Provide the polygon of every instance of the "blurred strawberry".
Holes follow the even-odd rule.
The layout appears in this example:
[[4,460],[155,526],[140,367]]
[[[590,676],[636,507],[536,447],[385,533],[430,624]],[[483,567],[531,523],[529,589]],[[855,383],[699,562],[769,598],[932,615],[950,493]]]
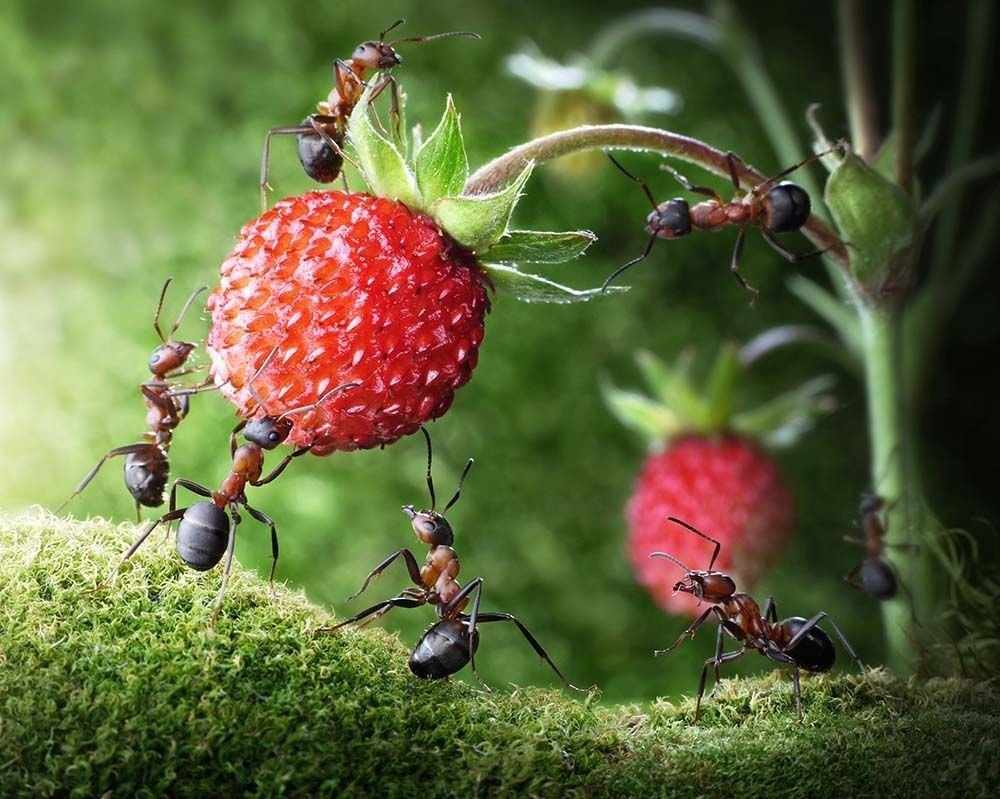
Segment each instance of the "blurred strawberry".
[[616,417],[648,438],[655,452],[646,459],[625,512],[629,528],[628,551],[638,581],[647,588],[658,605],[675,614],[697,615],[698,601],[688,594],[674,594],[673,587],[681,575],[677,566],[665,559],[648,557],[655,550],[669,553],[692,569],[707,568],[713,546],[666,519],[675,515],[719,541],[722,547],[714,568],[733,575],[740,591],[749,591],[760,576],[773,566],[789,539],[794,523],[794,500],[778,468],[763,446],[788,446],[810,427],[815,416],[831,408],[827,391],[833,379],[821,376],[752,410],[732,413],[732,397],[741,367],[737,348],[724,346],[703,392],[696,391],[690,378],[691,357],[684,356],[670,369],[648,353],[638,353],[638,362],[656,398],[608,387],[605,396]]

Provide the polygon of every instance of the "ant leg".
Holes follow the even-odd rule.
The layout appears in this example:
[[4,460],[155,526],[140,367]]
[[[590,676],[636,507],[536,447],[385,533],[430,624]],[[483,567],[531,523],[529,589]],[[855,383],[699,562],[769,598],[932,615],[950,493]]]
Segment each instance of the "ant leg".
[[672,645],[664,649],[654,650],[654,657],[671,652],[684,642],[686,639],[693,638],[696,633],[705,622],[710,615],[717,609],[713,606],[707,609],[686,629],[681,634]]
[[654,233],[651,237],[645,249],[641,255],[618,268],[606,279],[601,289],[602,293],[606,292],[611,283],[619,276],[628,269],[642,261],[648,257],[657,238]]
[[248,422],[247,420],[242,420],[232,429],[230,436],[230,457],[232,458],[235,454],[236,450],[239,446],[238,441],[238,434],[247,426]]
[[155,521],[151,522],[124,554],[119,562],[106,579],[93,590],[98,590],[112,584],[124,563],[133,555],[149,536],[158,525],[163,522],[171,522],[182,517],[188,508],[181,509],[172,509]]
[[799,670],[797,665],[793,663],[792,666],[793,688],[795,696],[797,712],[797,721],[801,724],[803,720]]
[[417,598],[398,596],[372,606],[362,611],[358,614],[335,625],[316,628],[315,633],[331,633],[347,625],[361,621],[373,615],[372,621],[379,618],[393,608],[397,607],[404,608],[415,608],[423,605],[427,602],[423,597]]
[[387,75],[375,86],[370,97],[370,102],[374,102],[375,99],[383,93],[385,89],[391,87],[390,94],[390,118],[396,140],[400,140],[400,119],[401,121],[399,90],[398,83],[393,76]]
[[268,179],[270,147],[271,137],[275,135],[299,135],[312,132],[312,127],[301,125],[272,128],[266,133],[262,156],[260,185],[262,212],[267,211],[267,191],[271,189]]
[[96,475],[107,459],[117,456],[138,453],[156,445],[148,443],[137,443],[135,444],[119,447],[111,450],[100,459],[94,467],[90,470],[77,487],[63,503],[56,509],[55,513],[60,513],[67,504],[75,497],[82,493]]
[[726,153],[726,161],[730,176],[737,194],[741,191],[741,187],[738,172],[738,165],[746,167],[741,158],[731,151]]
[[448,603],[440,609],[441,616],[446,618],[457,610],[464,602],[468,596],[475,592],[471,612],[467,617],[460,616],[465,622],[468,632],[468,640],[467,649],[471,670],[478,681],[485,691],[492,692],[488,685],[481,678],[475,665],[475,652],[473,643],[476,635],[476,630],[479,619],[479,609],[482,592],[482,578],[476,578],[467,585]]
[[755,306],[759,298],[759,291],[745,281],[739,271],[739,262],[745,242],[746,227],[742,226],[738,234],[731,262],[731,272],[743,288],[752,294],[751,307]]
[[508,621],[514,623],[535,651],[553,670],[567,687],[578,692],[586,692],[593,689],[582,689],[570,683],[559,670],[549,656],[530,632],[516,616],[506,613],[483,613],[478,615],[478,623],[485,623],[499,621]]
[[264,485],[273,481],[281,474],[292,460],[305,454],[310,451],[312,446],[298,448],[290,454],[286,456],[272,472],[267,477],[254,481],[250,481],[250,485],[256,487]]
[[763,610],[762,615],[768,622],[777,623],[777,610],[772,596],[769,596],[766,601]]
[[[762,654],[767,657],[778,662],[791,666],[792,671],[794,692],[796,700],[798,719],[798,723],[802,722],[801,698],[798,667],[795,659],[786,653],[792,646],[786,646],[780,649],[774,643],[769,641],[768,648],[761,650]],[[810,630],[815,624],[806,623]],[[796,636],[792,638],[794,640],[799,637]]]
[[842,540],[848,543],[863,547],[867,545],[867,541],[861,538],[850,536],[843,536]]
[[323,140],[325,144],[346,162],[360,172],[362,171],[359,165],[345,153],[341,146],[327,133],[322,124],[321,119],[326,119],[314,115],[309,117],[310,130],[318,135]]
[[654,210],[658,208],[656,201],[647,183],[630,172],[607,151],[604,152],[614,165],[627,177],[639,185],[644,192]]
[[[697,724],[700,717],[700,708],[705,686],[709,666],[714,664],[717,674],[720,665],[736,660],[743,656],[746,652],[746,648],[741,649],[730,653],[719,655],[718,657],[709,659],[704,663],[699,683],[699,687],[696,705],[696,710],[694,723]],[[714,689],[710,696],[714,694]]]
[[178,423],[182,417],[179,414],[179,408],[170,397],[155,393],[149,385],[144,383],[140,385],[140,390],[148,403],[157,408],[164,414],[164,418],[161,422],[164,426]]
[[210,623],[211,627],[215,627],[220,614],[223,600],[228,584],[229,576],[231,571],[234,554],[237,529],[242,519],[234,506],[230,510],[233,522],[229,532],[229,538],[227,546],[225,563],[223,570],[221,586],[216,598]]
[[[210,489],[188,480],[181,478],[177,478],[171,485],[169,510],[172,512],[176,507],[176,494],[178,486],[184,487],[193,493],[199,496],[211,499],[213,495]],[[168,539],[172,531],[172,519],[167,528],[167,537]]]
[[262,512],[248,505],[244,504],[245,509],[254,519],[270,527],[272,550],[272,565],[269,577],[269,584],[273,594],[274,589],[274,578],[279,552],[278,540],[276,528],[274,521],[268,516]]
[[717,192],[708,187],[691,184],[689,180],[668,164],[661,164],[660,169],[669,173],[688,191],[704,195],[713,199],[720,205],[724,205],[724,202]]
[[830,248],[817,249],[803,254],[795,254],[783,247],[766,228],[760,227],[761,234],[767,243],[784,258],[791,263],[795,263],[821,255],[829,250]]
[[846,575],[842,578],[845,583],[859,590],[864,591],[863,587],[856,579],[858,574],[863,567],[863,563],[859,563]]
[[855,662],[869,686],[876,695],[883,696],[884,694],[872,683],[866,667],[843,633],[830,616],[825,612],[819,612],[807,621],[789,641],[784,650],[789,651],[822,620],[826,619],[837,634],[849,656]]
[[409,574],[413,582],[418,586],[424,588],[423,583],[421,578],[420,569],[414,556],[410,550],[406,549],[402,549],[394,553],[386,558],[380,563],[369,573],[360,589],[345,600],[349,602],[356,598],[367,589],[372,579],[379,577],[383,571],[399,557],[403,557]]

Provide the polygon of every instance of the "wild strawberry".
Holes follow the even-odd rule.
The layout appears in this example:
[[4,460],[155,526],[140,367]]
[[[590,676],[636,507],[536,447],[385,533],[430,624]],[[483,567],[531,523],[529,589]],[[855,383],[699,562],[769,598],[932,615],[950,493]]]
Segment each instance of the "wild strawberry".
[[317,191],[284,201],[243,228],[240,241],[222,267],[222,282],[209,301],[213,323],[208,342],[215,376],[244,417],[252,417],[260,405],[245,385],[275,346],[279,350],[271,363],[252,385],[272,415],[312,403],[329,388],[351,381],[362,384],[297,417],[290,440],[299,445],[312,444],[316,454],[370,447],[392,442],[447,411],[455,390],[468,381],[476,364],[489,303],[482,273],[471,256],[444,235],[433,220],[396,202],[363,194]]
[[237,245],[223,265],[221,284],[211,296],[212,327],[208,341],[214,379],[242,416],[276,415],[315,404],[327,390],[344,383],[360,383],[297,415],[289,442],[311,446],[315,454],[387,445],[447,411],[457,388],[467,383],[476,365],[489,304],[487,285],[522,299],[565,302],[589,299],[600,291],[575,291],[517,270],[514,262],[559,262],[579,255],[595,238],[587,232],[543,233],[507,230],[507,223],[532,166],[496,195],[460,196],[469,172],[456,113],[450,98],[442,122],[409,163],[401,154],[406,146],[386,139],[370,121],[367,92],[351,117],[347,135],[374,194],[315,192],[284,200],[244,227]]
[[657,396],[656,400],[631,392],[608,388],[606,394],[610,407],[622,421],[646,434],[656,450],[645,462],[625,511],[629,529],[627,547],[638,581],[649,590],[656,603],[670,612],[694,616],[702,610],[693,596],[672,591],[681,575],[677,566],[664,558],[650,558],[650,552],[661,551],[671,554],[691,569],[706,569],[714,549],[710,543],[667,521],[668,515],[680,518],[719,541],[722,548],[713,568],[732,574],[740,591],[748,591],[778,558],[794,528],[793,498],[777,466],[760,444],[788,445],[809,426],[812,417],[830,408],[826,394],[831,378],[820,377],[753,410],[731,413],[731,397],[741,364],[735,347],[724,347],[717,361],[704,398],[695,390],[688,376],[689,359],[682,358],[676,367],[668,368],[647,353],[639,353],[639,364]]

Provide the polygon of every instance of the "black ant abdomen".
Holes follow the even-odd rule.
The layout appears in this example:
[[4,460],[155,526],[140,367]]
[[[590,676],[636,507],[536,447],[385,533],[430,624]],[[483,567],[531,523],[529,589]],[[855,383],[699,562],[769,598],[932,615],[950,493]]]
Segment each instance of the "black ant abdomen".
[[428,629],[415,647],[409,659],[409,667],[412,673],[419,678],[431,680],[445,678],[456,673],[466,666],[478,649],[479,641],[478,629],[470,636],[467,622],[461,619],[444,619]]
[[[323,184],[333,182],[341,172],[344,161],[342,152],[337,152],[317,133],[310,128],[308,132],[300,133],[297,138],[297,149],[300,162],[307,175],[315,181]],[[343,147],[344,135],[333,125],[324,125],[325,131],[338,146]],[[306,129],[310,124],[310,116],[302,121],[301,126]]]
[[166,486],[169,478],[169,458],[165,451],[158,444],[149,444],[134,452],[130,452],[126,455],[124,463],[124,479],[127,489],[138,504],[147,507],[157,507],[163,504]]
[[[829,671],[834,665],[836,658],[836,651],[832,641],[824,631],[817,626],[812,626],[795,646],[788,650],[788,654],[793,657],[797,666],[807,671],[820,673]],[[790,641],[809,621],[803,617],[790,617],[780,622],[779,626],[787,631]]]
[[229,518],[224,510],[213,502],[198,501],[186,509],[178,525],[176,536],[176,548],[181,559],[191,568],[198,571],[208,571],[218,564],[225,553],[229,536]]
[[798,185],[789,181],[780,183],[767,192],[762,202],[765,226],[769,231],[778,233],[796,231],[802,228],[810,216],[811,210],[811,201],[807,192]]
[[862,590],[873,598],[880,600],[887,600],[893,598],[897,592],[897,580],[891,568],[883,559],[867,559],[860,565],[859,577]]

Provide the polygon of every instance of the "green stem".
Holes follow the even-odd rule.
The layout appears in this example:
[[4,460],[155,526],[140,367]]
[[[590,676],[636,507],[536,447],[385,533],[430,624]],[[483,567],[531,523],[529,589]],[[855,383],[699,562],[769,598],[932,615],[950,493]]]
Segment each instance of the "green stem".
[[865,39],[866,28],[863,10],[864,0],[840,0],[838,7],[842,46],[842,71],[845,80],[846,100],[850,123],[852,142],[855,150],[866,162],[871,163],[879,146],[876,105],[870,79],[871,74]]
[[913,132],[915,97],[914,66],[915,32],[915,10],[913,0],[896,0],[893,11],[893,81],[892,104],[893,130],[895,138],[895,161],[894,170],[897,183],[907,194],[911,192],[913,156]]
[[934,610],[937,581],[930,568],[930,548],[923,539],[925,531],[925,505],[917,472],[914,442],[903,390],[904,364],[902,314],[900,309],[859,305],[862,327],[867,387],[871,457],[871,482],[873,490],[887,499],[886,544],[903,546],[893,550],[892,559],[898,570],[902,588],[897,597],[882,604],[887,653],[886,664],[901,674],[911,673],[914,667],[913,653],[920,631],[915,619],[929,619]]
[[[729,177],[726,153],[698,140],[663,130],[633,125],[608,125],[585,126],[549,134],[521,145],[481,167],[468,180],[464,193],[468,195],[483,194],[498,190],[520,173],[529,161],[540,163],[582,151],[597,149],[624,149],[656,152],[693,163],[721,177]],[[829,250],[825,255],[840,268],[845,280],[852,285],[854,280],[848,269],[848,254],[843,244],[833,231],[814,214],[801,230],[820,248]],[[749,188],[766,180],[768,176],[744,164],[738,176],[743,187]]]

